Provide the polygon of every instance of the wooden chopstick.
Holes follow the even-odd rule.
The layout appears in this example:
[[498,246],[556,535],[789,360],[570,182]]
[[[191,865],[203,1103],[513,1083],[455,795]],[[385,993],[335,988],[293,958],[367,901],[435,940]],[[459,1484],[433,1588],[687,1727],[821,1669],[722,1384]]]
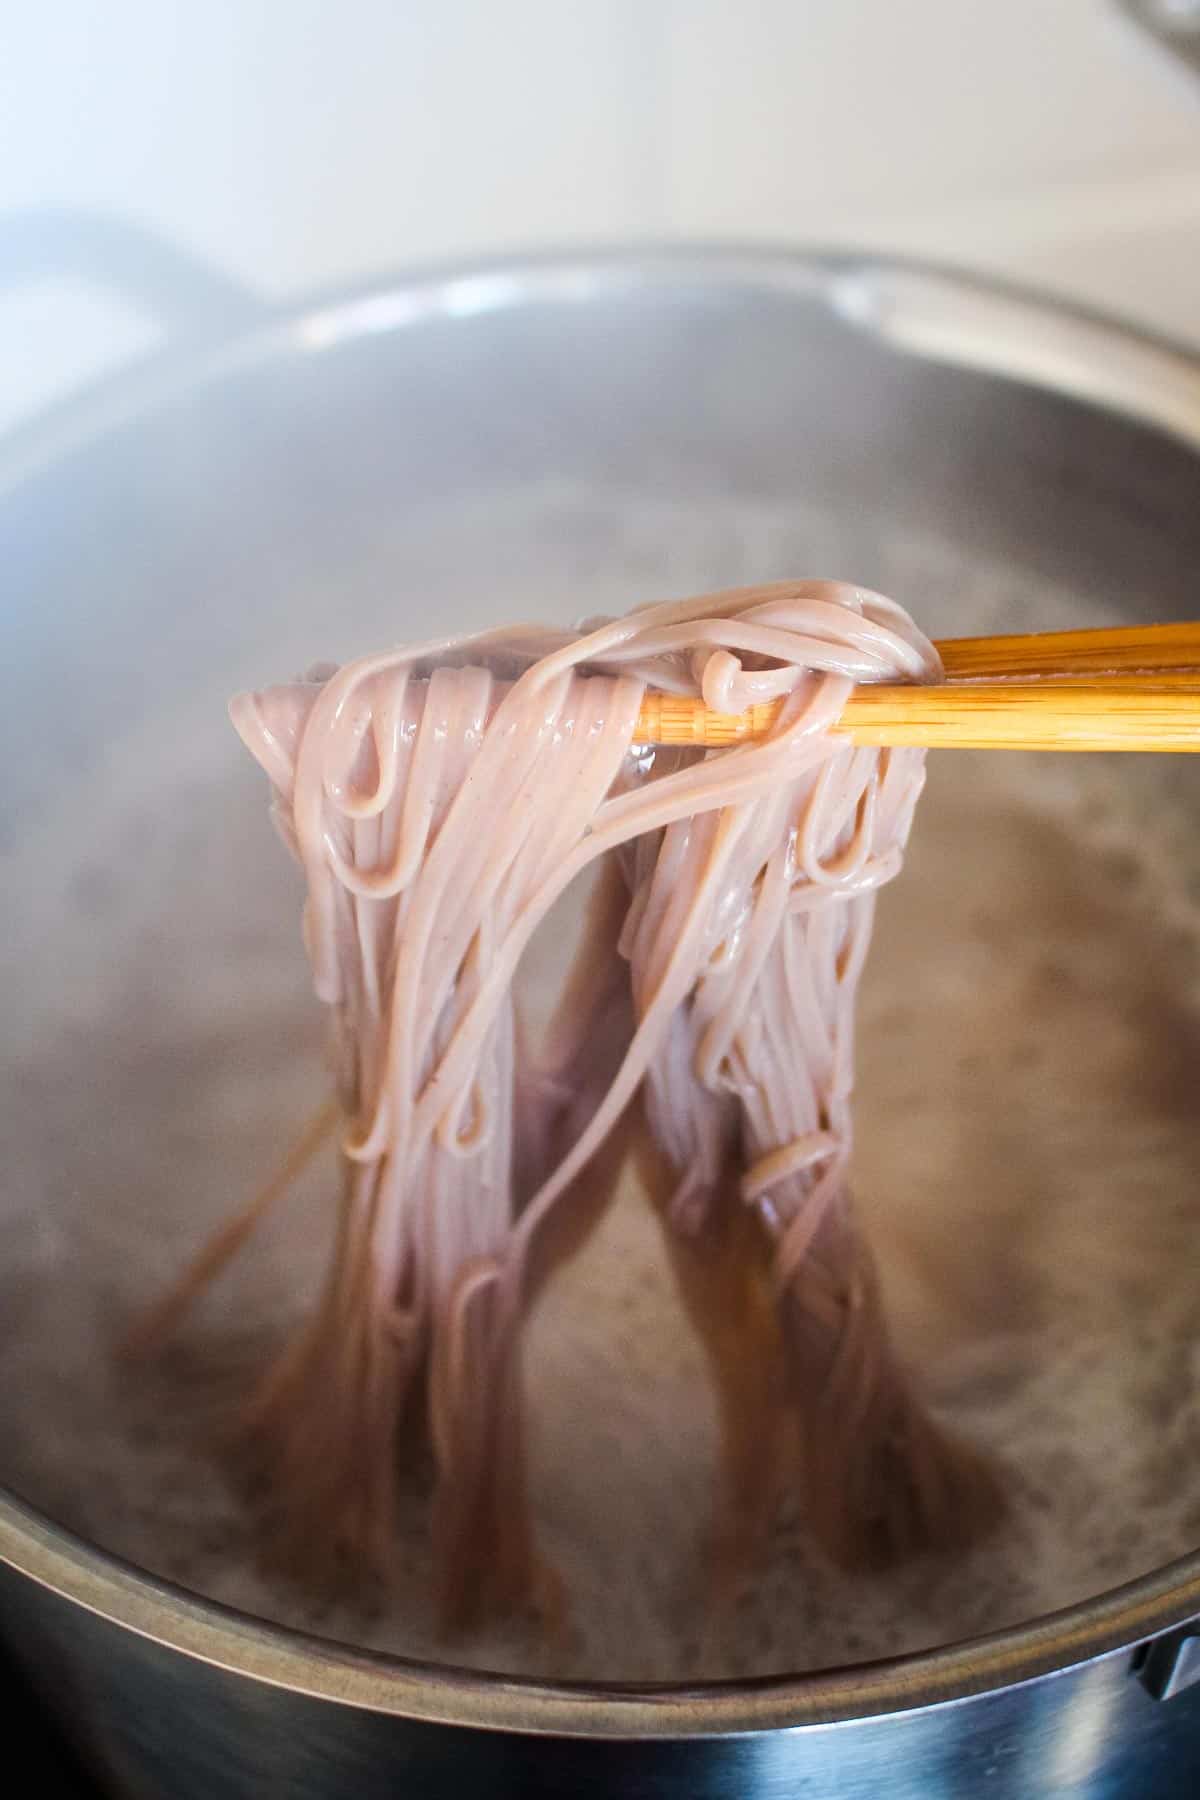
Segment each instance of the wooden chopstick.
[[1113,674],[1173,670],[1200,670],[1200,622],[1186,622],[943,640],[937,645],[949,680]]
[[[836,729],[847,733],[858,744],[999,749],[1093,751],[1200,752],[1200,677],[1186,675],[1179,677],[1117,677],[1094,680],[950,683],[926,688],[860,687],[855,691]],[[914,704],[907,696],[922,695]]]
[[[862,684],[854,690],[835,729],[860,744],[937,747],[1169,752],[1200,752],[1200,622],[945,641],[938,646],[950,680],[942,684]],[[765,734],[777,716],[781,702],[764,703],[738,715],[712,713],[698,700],[655,693],[646,694],[635,732],[635,741],[702,748],[723,746]]]

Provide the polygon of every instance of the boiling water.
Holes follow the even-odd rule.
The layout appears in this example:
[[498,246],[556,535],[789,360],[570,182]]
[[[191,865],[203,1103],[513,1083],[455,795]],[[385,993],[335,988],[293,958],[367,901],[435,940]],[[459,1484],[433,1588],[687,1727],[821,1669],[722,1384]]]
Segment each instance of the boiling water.
[[[884,897],[861,1009],[856,1186],[883,1268],[898,1336],[937,1407],[1000,1459],[1013,1506],[1001,1534],[968,1558],[928,1559],[890,1576],[848,1579],[819,1561],[795,1512],[781,1518],[764,1567],[718,1630],[707,1623],[703,1574],[715,1483],[715,1423],[700,1351],[677,1303],[655,1221],[632,1186],[547,1295],[526,1338],[532,1474],[541,1548],[567,1581],[573,1606],[567,1637],[548,1644],[525,1622],[441,1644],[429,1615],[423,1481],[407,1491],[396,1580],[364,1606],[332,1606],[257,1571],[251,1524],[204,1446],[208,1428],[318,1280],[333,1190],[329,1164],[314,1169],[159,1367],[133,1374],[110,1356],[115,1336],[229,1207],[243,1199],[323,1094],[322,1026],[298,940],[299,881],[266,830],[264,785],[225,731],[219,674],[112,746],[4,857],[2,1126],[6,1155],[0,1226],[0,1477],[69,1526],[154,1571],[253,1612],[375,1647],[542,1674],[657,1680],[800,1669],[944,1642],[1064,1605],[1146,1570],[1200,1542],[1200,1359],[1195,1262],[1200,1163],[1200,879],[1192,797],[1200,769],[1184,760],[935,756],[905,875]],[[510,502],[463,523],[498,544],[490,618],[528,614],[529,581],[539,579],[542,617],[795,572],[857,573],[893,591],[936,628],[984,629],[1028,622],[1028,591],[1017,573],[957,561],[936,546],[889,537],[861,572],[821,520],[627,506],[619,510],[562,494]],[[421,539],[411,532],[354,613],[354,642],[341,643],[324,595],[298,597],[297,618],[327,621],[325,639],[262,647],[261,679],[413,629],[381,598],[420,576]],[[1070,595],[1040,591],[1037,616],[1046,626],[1099,621]]]

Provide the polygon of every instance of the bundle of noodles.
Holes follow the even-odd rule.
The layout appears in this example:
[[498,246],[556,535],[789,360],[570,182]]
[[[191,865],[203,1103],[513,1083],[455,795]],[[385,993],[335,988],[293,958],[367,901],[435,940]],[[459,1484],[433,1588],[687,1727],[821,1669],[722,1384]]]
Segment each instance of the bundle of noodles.
[[[970,1539],[993,1509],[991,1478],[968,1450],[952,1448],[914,1397],[890,1347],[870,1252],[854,1221],[847,1182],[852,1126],[854,1000],[872,929],[876,890],[897,872],[923,779],[920,754],[841,748],[807,773],[750,803],[669,827],[657,841],[639,840],[628,860],[633,899],[626,939],[639,1018],[653,1006],[663,971],[685,942],[691,982],[644,1081],[652,1147],[641,1156],[651,1190],[660,1192],[671,1228],[683,1238],[674,1261],[709,1343],[723,1397],[731,1489],[727,1528],[735,1565],[770,1518],[778,1393],[744,1341],[754,1300],[753,1266],[724,1271],[724,1287],[713,1297],[712,1258],[729,1259],[732,1207],[756,1214],[784,1344],[780,1370],[799,1432],[806,1522],[840,1562],[885,1562],[912,1549]],[[722,1303],[740,1316],[740,1329],[723,1332],[705,1312]],[[715,861],[722,834],[728,834],[728,857]]]
[[[273,780],[276,819],[308,877],[305,935],[317,993],[333,1010],[344,1137],[336,1246],[321,1303],[267,1375],[246,1425],[298,1554],[310,1561],[316,1546],[383,1563],[391,1540],[401,1425],[425,1408],[436,1468],[435,1539],[449,1613],[513,1601],[534,1579],[522,1479],[517,1332],[531,1289],[603,1202],[643,1106],[654,1155],[644,1155],[679,1240],[745,1255],[748,1218],[767,1253],[781,1328],[782,1378],[800,1425],[804,1497],[813,1526],[836,1553],[886,1552],[960,1538],[987,1513],[989,1485],[971,1456],[947,1441],[916,1403],[890,1351],[868,1255],[847,1199],[853,1006],[878,887],[897,871],[923,777],[921,753],[854,750],[829,735],[855,680],[940,678],[935,650],[894,603],[839,584],[807,582],[643,608],[578,635],[518,628],[368,658],[316,681],[237,698],[233,721]],[[514,1016],[512,981],[531,934],[570,881],[599,860],[588,930],[554,1022],[535,1056]],[[639,702],[649,684],[730,711],[779,695],[785,702],[770,736],[694,760],[633,745]],[[172,1298],[172,1313],[244,1235],[242,1220]],[[747,1355],[708,1307],[717,1376]]]

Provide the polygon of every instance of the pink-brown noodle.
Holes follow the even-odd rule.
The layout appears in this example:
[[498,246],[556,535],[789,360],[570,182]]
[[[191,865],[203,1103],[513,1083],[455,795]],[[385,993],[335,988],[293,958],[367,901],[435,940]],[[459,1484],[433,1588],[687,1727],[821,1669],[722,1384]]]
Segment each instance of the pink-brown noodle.
[[[236,697],[232,720],[272,781],[275,820],[308,880],[303,932],[318,997],[330,1007],[343,1131],[336,1243],[321,1300],[269,1371],[251,1405],[244,1434],[275,1506],[272,1537],[301,1560],[387,1567],[406,1422],[427,1430],[436,1470],[434,1541],[446,1612],[455,1617],[526,1598],[537,1585],[522,1466],[519,1326],[532,1289],[596,1213],[632,1150],[664,1215],[680,1278],[724,1393],[729,1479],[727,1539],[765,1527],[779,1480],[795,1477],[812,1531],[839,1560],[877,1559],[969,1538],[995,1510],[992,1481],[980,1461],[931,1422],[892,1354],[871,1258],[849,1201],[854,1004],[879,888],[898,872],[924,775],[922,751],[856,748],[830,733],[856,681],[942,679],[938,654],[898,604],[847,584],[805,581],[648,606],[575,633],[520,627],[393,650],[312,680]],[[574,968],[547,1033],[535,1044],[513,992],[524,947],[563,889],[592,864],[600,866]],[[649,750],[633,740],[645,688],[694,695],[724,713],[782,695],[786,703],[768,737],[704,755]],[[739,1337],[760,1274],[772,1322]],[[202,1258],[207,1280],[225,1254]]]

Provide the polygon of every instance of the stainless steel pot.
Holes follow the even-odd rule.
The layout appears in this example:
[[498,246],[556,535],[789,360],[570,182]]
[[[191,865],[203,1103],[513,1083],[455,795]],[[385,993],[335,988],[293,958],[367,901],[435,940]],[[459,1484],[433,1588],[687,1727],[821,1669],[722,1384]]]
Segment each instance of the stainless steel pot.
[[[420,275],[270,313],[131,233],[65,231],[60,224],[0,241],[0,266],[84,260],[164,312],[183,343],[17,434],[0,455],[0,564],[5,571],[3,663],[14,698],[0,725],[0,754],[20,749],[29,784],[7,811],[10,831],[60,771],[16,697],[52,651],[88,733],[116,731],[141,707],[157,665],[257,673],[264,643],[301,640],[337,603],[352,638],[387,564],[362,553],[382,528],[505,481],[659,497],[695,516],[731,493],[789,503],[834,523],[856,579],[875,578],[881,522],[1013,565],[1036,618],[1040,593],[1064,586],[1135,616],[1196,613],[1200,559],[1200,361],[1102,321],[948,274],[857,257],[704,250],[531,261]],[[812,1676],[678,1689],[550,1686],[358,1654],[210,1606],[100,1554],[13,1499],[0,1496],[0,1635],[113,1794],[186,1800],[443,1793],[625,1795],[1193,1795],[1200,1778],[1200,1598],[1200,1555],[1049,1619],[929,1654]],[[493,547],[473,551],[482,587]]]

